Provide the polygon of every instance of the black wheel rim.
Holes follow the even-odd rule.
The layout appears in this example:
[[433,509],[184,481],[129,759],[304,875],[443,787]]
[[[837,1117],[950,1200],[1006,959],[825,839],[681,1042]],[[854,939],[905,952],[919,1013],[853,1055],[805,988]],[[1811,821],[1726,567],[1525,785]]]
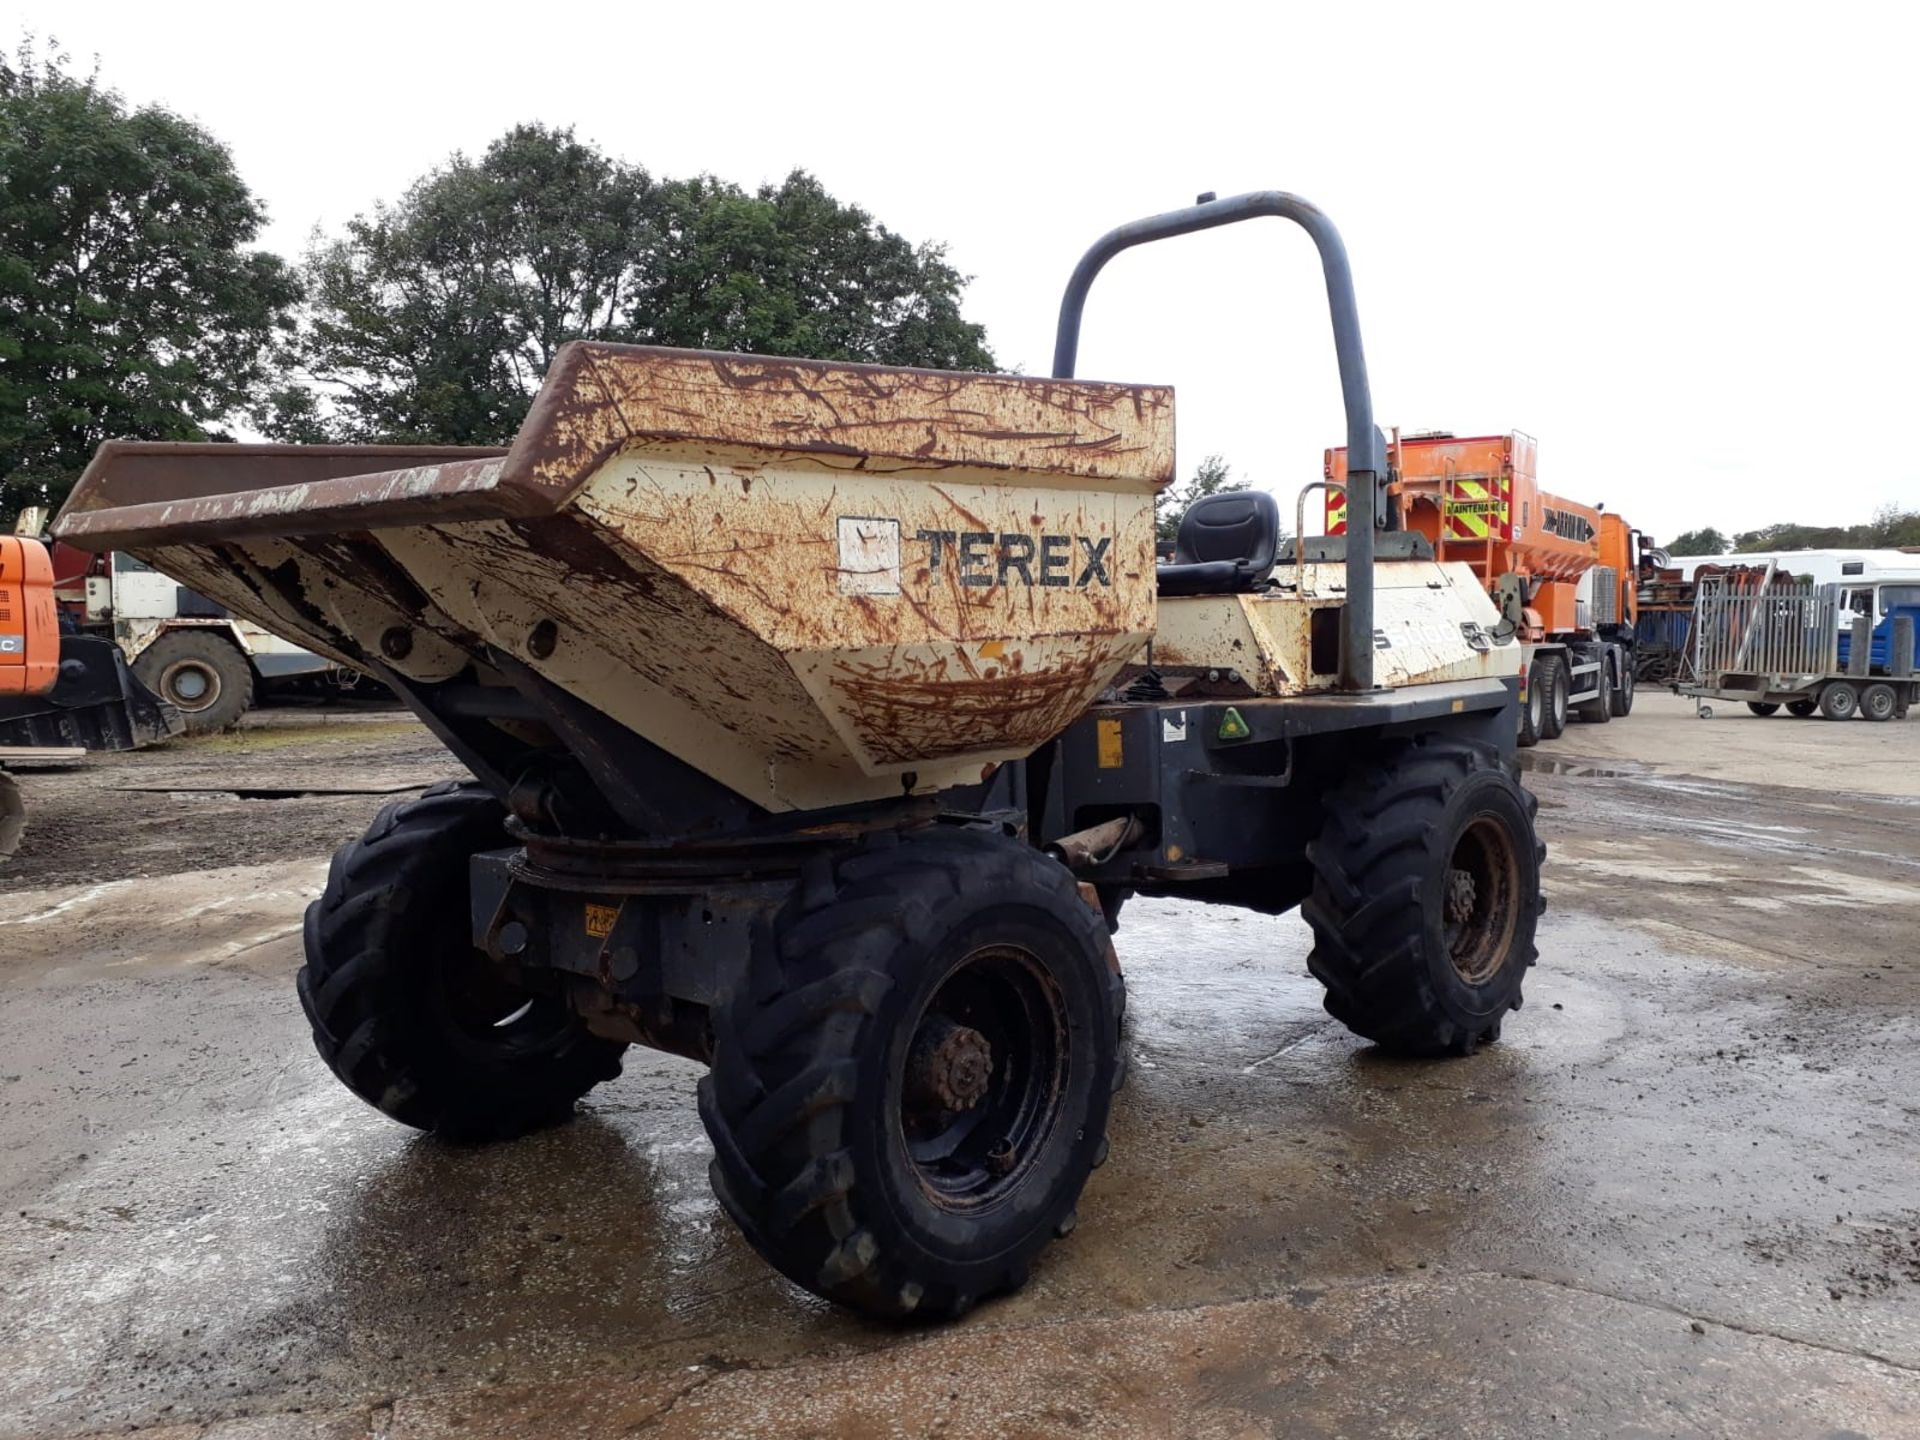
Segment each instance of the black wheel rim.
[[543,1051],[572,1031],[576,1022],[563,1003],[554,997],[536,995],[519,987],[495,969],[482,954],[470,948],[449,947],[441,958],[432,1003],[441,1032],[458,1051],[479,1059],[501,1059]]
[[1018,945],[992,945],[971,952],[950,971],[917,1017],[897,1090],[899,1128],[916,1182],[929,1199],[946,1210],[973,1210],[992,1205],[1018,1186],[1044,1147],[1061,1106],[1071,1039],[1061,993],[1035,954]]
[[1442,897],[1444,938],[1451,964],[1462,980],[1471,985],[1483,985],[1502,969],[1511,951],[1518,921],[1519,865],[1514,840],[1506,824],[1497,815],[1485,813],[1475,816],[1461,832],[1449,860]]

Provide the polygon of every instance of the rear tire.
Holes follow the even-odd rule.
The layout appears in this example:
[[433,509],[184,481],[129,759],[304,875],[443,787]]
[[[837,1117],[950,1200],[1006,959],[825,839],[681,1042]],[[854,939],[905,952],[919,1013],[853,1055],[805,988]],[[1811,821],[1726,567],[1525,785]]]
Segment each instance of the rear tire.
[[750,974],[714,1008],[714,1065],[699,1087],[700,1111],[716,1150],[710,1176],[719,1201],[758,1252],[796,1283],[822,1297],[876,1317],[956,1317],[985,1295],[1019,1288],[1041,1248],[1073,1227],[1077,1200],[1089,1174],[1105,1157],[1108,1108],[1125,1072],[1118,1037],[1124,995],[1101,913],[1083,900],[1069,871],[1023,843],[994,833],[941,826],[878,837],[837,858],[814,861],[772,929],[758,939]]
[[1862,718],[1876,722],[1884,722],[1893,718],[1898,709],[1898,700],[1892,686],[1882,683],[1875,683],[1867,686],[1860,694],[1859,712]]
[[251,663],[230,640],[213,631],[175,630],[157,637],[139,656],[132,667],[136,676],[150,689],[182,713],[189,735],[213,733],[235,726],[254,702],[255,684]]
[[1614,689],[1611,678],[1610,663],[1603,654],[1598,673],[1598,689],[1594,698],[1580,706],[1577,713],[1582,722],[1597,724],[1609,723],[1614,714],[1613,697]]
[[1746,707],[1755,715],[1763,718],[1771,716],[1779,711],[1781,707],[1779,703],[1773,702],[1746,702]]
[[1798,700],[1787,702],[1785,707],[1789,715],[1798,718],[1809,718],[1817,712],[1819,707],[1817,700]]
[[1817,702],[1821,715],[1828,720],[1838,721],[1852,719],[1859,710],[1859,693],[1849,681],[1835,681],[1827,684],[1821,691]]
[[1388,1050],[1411,1054],[1464,1054],[1499,1036],[1503,1017],[1521,1006],[1525,972],[1536,961],[1535,932],[1543,904],[1539,875],[1545,852],[1533,829],[1538,800],[1514,780],[1494,749],[1433,734],[1387,748],[1328,796],[1325,830],[1307,849],[1316,883],[1301,912],[1315,934],[1308,970],[1327,987],[1326,1010],[1350,1029]]
[[1541,738],[1545,740],[1558,739],[1564,732],[1569,721],[1568,692],[1569,674],[1564,656],[1554,652],[1539,659],[1539,677],[1543,693],[1545,710]]
[[504,841],[501,805],[478,785],[449,783],[382,810],[364,836],[335,854],[324,893],[305,912],[306,961],[296,985],[322,1058],[352,1093],[401,1123],[459,1140],[506,1139],[565,1120],[586,1091],[619,1073],[624,1044],[592,1035],[559,998],[521,991],[502,980],[471,943],[467,920],[467,869],[472,854]]
[[1635,669],[1635,657],[1629,652],[1622,657],[1621,671],[1611,697],[1611,713],[1616,717],[1624,717],[1630,714],[1633,706],[1636,682]]

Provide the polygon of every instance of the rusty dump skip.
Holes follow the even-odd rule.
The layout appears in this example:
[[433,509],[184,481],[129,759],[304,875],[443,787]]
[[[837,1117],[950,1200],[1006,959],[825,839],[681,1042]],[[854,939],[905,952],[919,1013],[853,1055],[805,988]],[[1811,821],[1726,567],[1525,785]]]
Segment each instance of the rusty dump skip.
[[350,447],[105,445],[55,525],[77,547],[127,550],[244,616],[345,663],[388,667],[404,680],[496,679],[493,654],[509,655],[757,804],[776,810],[815,808],[977,780],[985,764],[1023,754],[1068,725],[1154,628],[1153,498],[1173,475],[1172,395],[1168,389],[577,343],[564,349],[509,451]]

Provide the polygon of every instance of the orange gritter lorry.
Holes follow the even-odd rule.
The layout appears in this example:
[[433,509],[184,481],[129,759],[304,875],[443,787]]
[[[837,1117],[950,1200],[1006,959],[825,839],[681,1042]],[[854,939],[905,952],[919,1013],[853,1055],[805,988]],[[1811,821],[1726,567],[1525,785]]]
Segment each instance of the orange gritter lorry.
[[[1401,528],[1426,537],[1439,561],[1463,561],[1471,567],[1501,610],[1503,630],[1521,641],[1525,658],[1520,744],[1531,745],[1560,735],[1570,714],[1598,724],[1630,712],[1634,694],[1633,646],[1640,572],[1666,560],[1645,536],[1616,514],[1542,491],[1536,482],[1537,441],[1522,432],[1465,438],[1439,432],[1402,436],[1396,430],[1390,449],[1389,497]],[[1327,533],[1346,533],[1346,451],[1340,447],[1325,452]]]

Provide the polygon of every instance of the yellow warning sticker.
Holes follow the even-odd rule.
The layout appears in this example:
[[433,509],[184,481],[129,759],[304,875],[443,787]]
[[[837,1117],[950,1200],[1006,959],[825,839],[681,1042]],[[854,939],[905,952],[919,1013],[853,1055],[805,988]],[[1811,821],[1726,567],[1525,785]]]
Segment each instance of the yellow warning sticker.
[[611,934],[619,913],[619,907],[590,903],[584,905],[584,921],[585,933],[591,938],[605,938]]
[[1097,747],[1097,764],[1100,769],[1120,769],[1124,763],[1122,723],[1119,719],[1099,718],[1096,723]]

